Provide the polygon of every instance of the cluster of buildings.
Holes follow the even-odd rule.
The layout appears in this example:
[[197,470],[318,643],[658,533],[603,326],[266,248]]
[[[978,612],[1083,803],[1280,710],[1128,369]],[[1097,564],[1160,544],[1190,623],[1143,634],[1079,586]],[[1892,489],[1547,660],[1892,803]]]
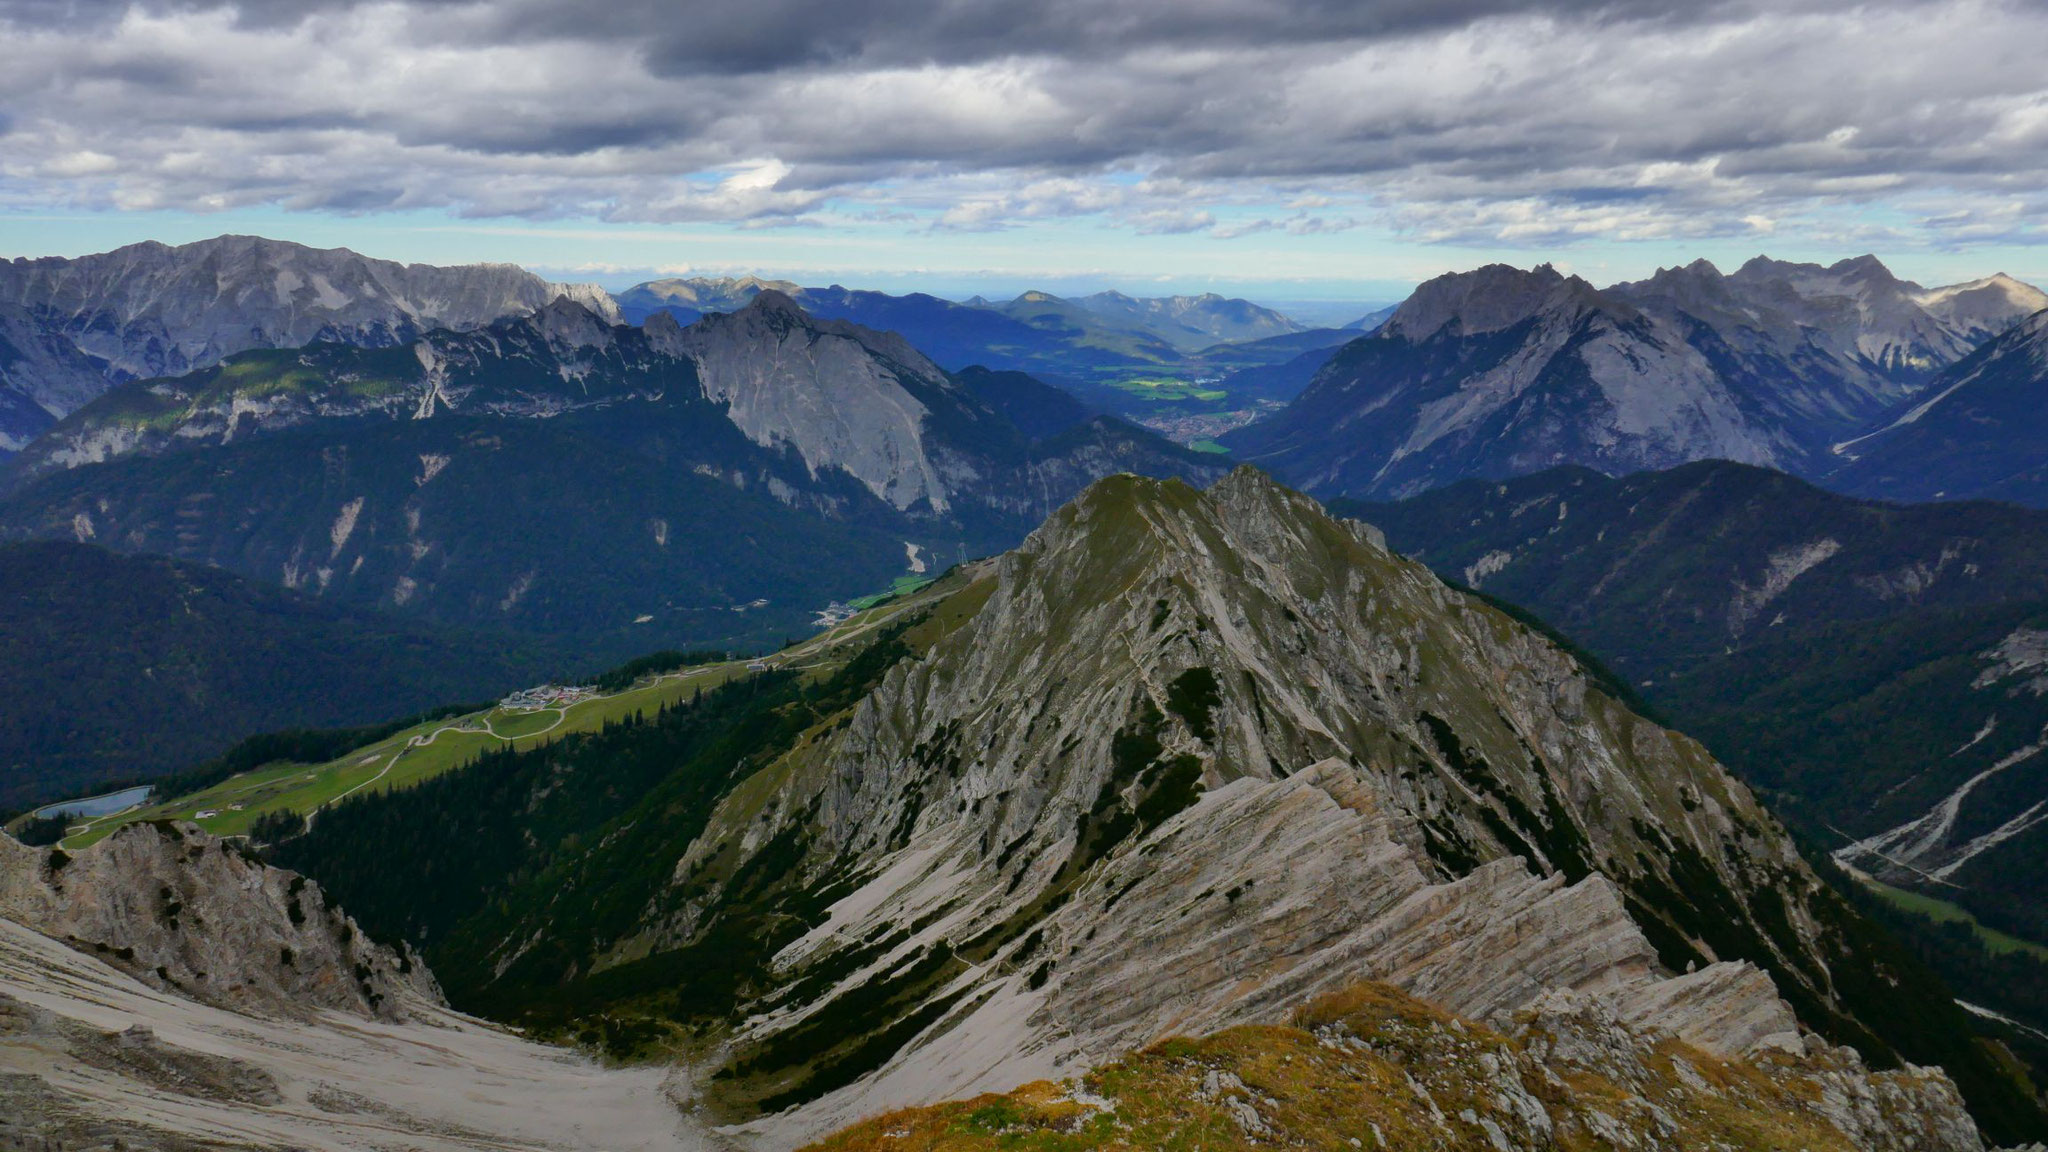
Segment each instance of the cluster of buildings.
[[564,686],[547,684],[514,692],[500,701],[500,707],[507,710],[522,711],[562,708],[598,695],[597,690],[589,686]]
[[814,626],[821,629],[835,626],[856,615],[859,610],[849,604],[835,601],[826,608],[817,612]]

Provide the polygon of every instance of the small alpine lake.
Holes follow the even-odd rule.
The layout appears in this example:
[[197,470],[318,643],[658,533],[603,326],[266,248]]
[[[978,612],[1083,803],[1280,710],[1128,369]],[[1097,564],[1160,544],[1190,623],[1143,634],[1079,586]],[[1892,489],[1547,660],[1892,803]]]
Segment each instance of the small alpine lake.
[[96,796],[61,802],[36,810],[34,816],[38,818],[77,817],[94,818],[114,814],[144,802],[152,790],[150,786],[144,785]]

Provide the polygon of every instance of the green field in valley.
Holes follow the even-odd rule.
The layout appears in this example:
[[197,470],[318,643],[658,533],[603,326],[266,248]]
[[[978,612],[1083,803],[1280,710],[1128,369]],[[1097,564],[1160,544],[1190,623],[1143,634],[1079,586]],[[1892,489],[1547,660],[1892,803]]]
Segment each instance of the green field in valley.
[[1212,402],[1228,399],[1227,391],[1171,377],[1144,376],[1125,378],[1111,381],[1111,386],[1124,393],[1148,401],[1164,403],[1189,401]]
[[847,601],[848,607],[858,610],[867,610],[889,600],[912,593],[932,583],[933,577],[917,575],[906,575],[896,577],[890,588],[884,591]]
[[[74,824],[61,845],[68,849],[84,848],[130,822],[170,819],[191,821],[219,836],[245,835],[260,817],[283,810],[307,815],[360,791],[402,789],[464,765],[485,752],[502,748],[529,749],[574,733],[598,731],[607,723],[630,720],[747,674],[751,661],[740,660],[689,667],[638,680],[632,687],[610,695],[588,697],[563,706],[521,710],[495,707],[471,714],[425,722],[321,764],[273,763],[235,776],[204,790]],[[862,599],[854,616],[765,660],[766,664],[795,670],[810,678],[828,677],[853,647],[905,612],[917,612],[963,586],[964,574],[941,582],[925,576],[899,576],[889,590]],[[937,619],[927,626],[946,632],[958,622]]]
[[2048,947],[2007,934],[1980,923],[1965,909],[1934,897],[1893,887],[1867,877],[1857,877],[1865,886],[1894,905],[1940,922],[1957,922],[1970,924],[1987,949],[1994,953],[2025,952],[2048,961]]
[[530,748],[573,733],[596,731],[606,724],[660,708],[746,672],[745,661],[698,666],[650,678],[614,695],[587,698],[559,708],[512,710],[496,707],[477,713],[427,722],[322,764],[275,763],[236,776],[202,791],[74,825],[62,846],[73,849],[89,845],[129,822],[165,819],[191,820],[219,836],[243,835],[263,815],[286,810],[307,814],[358,791],[402,789],[465,764],[485,752],[505,747]]

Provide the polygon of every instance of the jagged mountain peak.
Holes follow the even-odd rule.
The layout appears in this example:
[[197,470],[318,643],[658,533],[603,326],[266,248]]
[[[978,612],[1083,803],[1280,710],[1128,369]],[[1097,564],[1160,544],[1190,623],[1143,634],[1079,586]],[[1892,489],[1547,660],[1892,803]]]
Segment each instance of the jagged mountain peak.
[[811,317],[787,292],[770,288],[757,292],[743,310],[756,311],[763,315],[785,317],[799,322],[808,323]]
[[2001,272],[1972,281],[1925,290],[1915,295],[1917,302],[1925,309],[1976,340],[1988,340],[2012,326],[2017,319],[2030,316],[2048,308],[2048,295],[2039,288]]
[[1493,264],[1465,272],[1448,273],[1423,283],[1395,312],[1381,330],[1381,335],[1420,341],[1456,323],[1458,333],[1469,336],[1504,330],[1542,313],[1567,309],[1580,310],[1623,308],[1604,298],[1591,284],[1575,275],[1567,276],[1548,263],[1526,270],[1504,264]]
[[1899,282],[1897,277],[1881,259],[1871,252],[1854,257],[1846,258],[1830,266],[1828,270],[1838,275],[1879,283]]
[[1685,264],[1659,268],[1642,284],[1668,290],[1680,285],[1720,285],[1727,277],[1712,261],[1703,257]]
[[1729,278],[1754,284],[1781,282],[1803,295],[1810,296],[1829,291],[1858,295],[1919,291],[1919,285],[1900,279],[1875,254],[1867,254],[1841,259],[1830,265],[1807,262],[1787,261],[1759,255],[1747,261]]

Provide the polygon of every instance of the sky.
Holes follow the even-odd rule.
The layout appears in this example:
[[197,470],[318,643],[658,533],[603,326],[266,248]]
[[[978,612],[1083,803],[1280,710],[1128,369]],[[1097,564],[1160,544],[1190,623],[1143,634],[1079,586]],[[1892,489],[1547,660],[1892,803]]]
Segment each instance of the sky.
[[617,287],[661,275],[741,274],[960,296],[1023,291],[1223,292],[1269,301],[1394,301],[1422,278],[1491,262],[1556,264],[1604,285],[1703,257],[1729,269],[1755,254],[1827,262],[1873,251],[1905,277],[1942,284],[2002,271],[2047,283],[2048,5],[1964,0],[1736,0],[870,0],[608,0],[377,0],[373,2],[0,0],[0,256],[79,255],[134,242],[251,233],[420,263],[504,261]]

